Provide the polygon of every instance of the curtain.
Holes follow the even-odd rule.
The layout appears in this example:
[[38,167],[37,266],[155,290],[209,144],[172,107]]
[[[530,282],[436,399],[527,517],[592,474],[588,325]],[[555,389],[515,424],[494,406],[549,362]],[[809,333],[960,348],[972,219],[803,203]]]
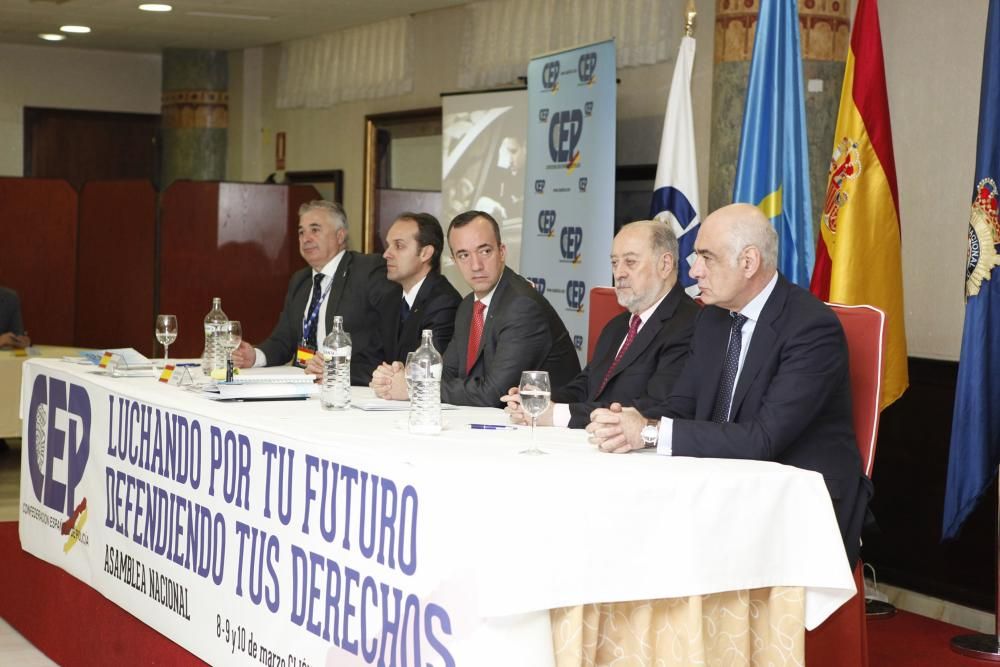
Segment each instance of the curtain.
[[518,77],[525,76],[529,60],[535,56],[557,50],[614,38],[616,45],[617,67],[626,67],[669,61],[683,33],[684,15],[682,2],[663,0],[493,0],[467,5],[466,29],[462,42],[462,61],[458,84],[460,88],[483,88],[517,81]]
[[402,17],[310,38],[287,42],[282,45],[277,98],[277,108],[319,108],[331,106],[339,102],[393,96],[408,93],[412,90],[413,82],[411,60],[412,46],[410,17]]

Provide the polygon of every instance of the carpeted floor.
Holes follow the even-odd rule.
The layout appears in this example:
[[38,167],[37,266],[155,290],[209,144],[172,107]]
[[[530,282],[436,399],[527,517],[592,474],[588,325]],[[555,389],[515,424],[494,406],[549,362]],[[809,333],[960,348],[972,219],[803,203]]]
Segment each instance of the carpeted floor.
[[951,638],[960,634],[972,634],[969,630],[900,610],[894,617],[886,619],[872,619],[868,620],[869,667],[982,667],[999,663],[968,658],[953,652],[950,647]]

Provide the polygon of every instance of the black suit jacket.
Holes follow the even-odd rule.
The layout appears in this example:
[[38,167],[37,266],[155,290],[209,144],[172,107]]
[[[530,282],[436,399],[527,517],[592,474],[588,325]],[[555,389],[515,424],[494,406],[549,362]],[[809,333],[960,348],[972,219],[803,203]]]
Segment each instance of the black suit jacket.
[[713,424],[711,417],[729,338],[731,318],[726,310],[710,306],[701,311],[695,329],[690,358],[666,403],[644,414],[673,417],[673,455],[681,456],[767,460],[821,472],[829,489],[851,567],[858,557],[861,527],[872,486],[863,473],[852,424],[852,409],[846,340],[837,316],[808,292],[779,277],[775,289],[766,302],[754,330],[733,397],[729,423]]
[[17,335],[24,335],[24,329],[21,314],[19,298],[17,292],[8,288],[0,287],[0,334],[12,332]]
[[381,314],[380,330],[385,362],[405,361],[406,355],[420,346],[422,329],[433,329],[433,341],[435,347],[442,355],[453,337],[455,314],[462,297],[446,278],[439,273],[432,272],[427,275],[417,294],[407,319],[400,325],[400,306],[402,299],[402,289],[398,286],[386,296],[380,308]]
[[468,294],[459,306],[456,316],[454,336],[445,354],[442,381],[442,401],[455,404],[492,407],[501,407],[500,397],[511,387],[519,385],[521,372],[525,370],[548,370],[552,386],[560,386],[570,381],[580,370],[579,359],[567,329],[549,302],[527,281],[509,268],[505,268],[490,302],[478,353],[470,373],[466,373],[467,352],[473,307],[474,293]]
[[552,401],[569,404],[571,416],[569,424],[570,428],[584,428],[589,422],[589,415],[595,408],[608,406],[615,401],[643,410],[662,403],[668,396],[684,365],[699,307],[685,292],[678,281],[664,298],[637,335],[610,377],[603,391],[599,391],[604,378],[628,332],[631,313],[622,313],[611,320],[601,332],[590,364],[567,385],[553,390]]
[[[342,315],[345,330],[352,336],[351,382],[355,385],[368,385],[374,369],[384,356],[377,328],[378,315],[377,305],[396,285],[387,280],[384,260],[378,256],[346,251],[337,268],[329,295],[326,311],[326,326],[328,333],[332,328],[334,315]],[[293,359],[302,338],[302,324],[312,288],[312,268],[306,267],[294,273],[290,280],[282,312],[270,336],[257,346],[265,353],[268,366],[284,365]]]

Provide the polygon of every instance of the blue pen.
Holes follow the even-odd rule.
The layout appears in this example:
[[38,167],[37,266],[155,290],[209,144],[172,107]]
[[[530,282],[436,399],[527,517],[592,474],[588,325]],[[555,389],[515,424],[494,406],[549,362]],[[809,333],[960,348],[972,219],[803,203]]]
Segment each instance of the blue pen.
[[482,430],[517,430],[516,426],[497,424],[491,424],[473,423],[468,425],[471,429]]

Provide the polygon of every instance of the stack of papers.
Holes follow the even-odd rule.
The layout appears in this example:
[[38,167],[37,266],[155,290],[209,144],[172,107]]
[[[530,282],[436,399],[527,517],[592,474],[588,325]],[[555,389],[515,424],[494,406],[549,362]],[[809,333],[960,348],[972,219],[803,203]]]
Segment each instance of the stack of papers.
[[233,382],[217,382],[216,387],[218,393],[217,400],[274,400],[307,398],[318,393],[319,385],[315,383],[315,377],[300,370],[286,367],[274,368],[248,369],[241,370]]

